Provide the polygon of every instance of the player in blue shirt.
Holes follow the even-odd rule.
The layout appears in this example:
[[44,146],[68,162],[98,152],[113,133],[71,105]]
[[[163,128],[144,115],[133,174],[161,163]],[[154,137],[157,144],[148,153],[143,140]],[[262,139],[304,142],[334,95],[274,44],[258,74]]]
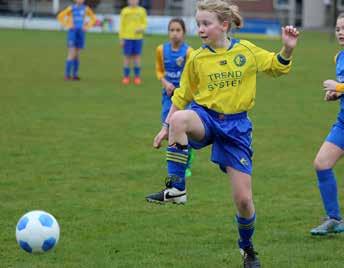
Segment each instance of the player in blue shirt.
[[75,4],[69,6],[63,10],[58,14],[57,18],[61,25],[68,29],[67,41],[68,49],[68,54],[65,67],[65,80],[80,80],[78,75],[79,67],[79,56],[81,49],[83,49],[85,45],[85,32],[90,28],[96,23],[96,16],[90,8],[84,4],[84,0],[75,0]]
[[[340,99],[340,111],[338,115],[337,120],[330,131],[325,141],[322,145],[314,161],[314,167],[315,167],[318,180],[318,186],[320,191],[323,204],[327,215],[322,224],[314,228],[310,231],[312,235],[326,235],[329,233],[337,233],[344,232],[344,223],[340,211],[338,199],[338,194],[336,180],[333,168],[338,160],[343,156],[344,152],[344,97],[342,94],[344,91],[344,49],[335,56],[336,70],[336,80],[328,80],[324,81],[323,86],[326,91],[325,100],[328,101],[332,101]],[[341,47],[344,47],[344,12],[338,16],[336,24],[336,35],[338,42]]]
[[[159,45],[156,50],[156,73],[157,77],[161,82],[163,87],[162,94],[162,101],[161,122],[164,123],[172,104],[171,98],[175,89],[179,87],[180,80],[183,69],[188,58],[193,49],[187,44],[184,41],[186,30],[185,24],[183,20],[178,18],[175,18],[170,20],[168,27],[169,42]],[[191,176],[191,163],[194,157],[193,151],[190,147],[189,154],[188,168],[186,170],[186,177]]]

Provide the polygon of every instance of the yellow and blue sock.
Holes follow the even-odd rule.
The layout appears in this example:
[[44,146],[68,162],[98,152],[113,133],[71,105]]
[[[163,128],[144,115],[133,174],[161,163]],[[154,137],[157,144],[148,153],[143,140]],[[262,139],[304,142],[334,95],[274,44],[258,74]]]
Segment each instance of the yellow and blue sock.
[[242,249],[252,246],[252,237],[254,233],[255,228],[254,223],[255,225],[256,214],[255,214],[250,218],[244,218],[237,215],[236,216],[237,223],[238,227],[238,230],[240,238],[238,241],[239,247]]
[[79,65],[79,59],[75,59],[73,62],[73,77],[78,77]]
[[70,77],[72,67],[73,63],[73,60],[66,60],[65,69],[65,77]]
[[319,170],[315,173],[317,173],[318,181],[318,185],[321,195],[323,203],[326,213],[329,217],[337,220],[341,220],[341,216],[339,207],[338,196],[337,186],[336,179],[334,173],[332,169],[327,169],[325,170]]
[[174,187],[182,191],[185,190],[185,171],[187,167],[188,157],[188,146],[186,145],[182,145],[176,144],[168,147],[166,153],[168,176],[177,176],[181,180],[172,182],[172,187]]

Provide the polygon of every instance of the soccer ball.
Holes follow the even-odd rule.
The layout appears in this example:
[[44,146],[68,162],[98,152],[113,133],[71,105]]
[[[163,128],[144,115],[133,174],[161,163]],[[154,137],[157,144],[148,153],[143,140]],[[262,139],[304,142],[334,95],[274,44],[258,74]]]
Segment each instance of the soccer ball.
[[16,229],[16,238],[17,242],[21,248],[27,252],[32,253],[39,253],[46,252],[52,249],[57,245],[59,238],[60,230],[59,225],[56,219],[50,214],[44,211],[35,210],[27,213],[20,218],[17,224]]

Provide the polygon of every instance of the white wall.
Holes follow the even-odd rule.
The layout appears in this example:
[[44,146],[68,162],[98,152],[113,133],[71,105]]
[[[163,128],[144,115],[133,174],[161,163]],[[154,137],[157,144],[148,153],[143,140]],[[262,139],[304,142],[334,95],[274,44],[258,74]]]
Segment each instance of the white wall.
[[303,21],[303,27],[306,28],[314,28],[323,27],[325,24],[325,11],[324,0],[303,0],[303,15],[302,13]]

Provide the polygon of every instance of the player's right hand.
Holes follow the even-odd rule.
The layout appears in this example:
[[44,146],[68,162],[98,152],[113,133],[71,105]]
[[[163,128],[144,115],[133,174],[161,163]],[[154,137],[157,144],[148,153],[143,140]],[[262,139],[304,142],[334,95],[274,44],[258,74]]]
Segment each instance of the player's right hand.
[[168,83],[168,85],[166,85],[165,89],[167,94],[169,97],[172,96],[174,91],[175,87],[172,83]]
[[153,143],[153,147],[157,149],[161,147],[161,144],[163,140],[167,140],[168,138],[168,128],[167,128],[163,126],[159,133],[158,133],[154,139]]

